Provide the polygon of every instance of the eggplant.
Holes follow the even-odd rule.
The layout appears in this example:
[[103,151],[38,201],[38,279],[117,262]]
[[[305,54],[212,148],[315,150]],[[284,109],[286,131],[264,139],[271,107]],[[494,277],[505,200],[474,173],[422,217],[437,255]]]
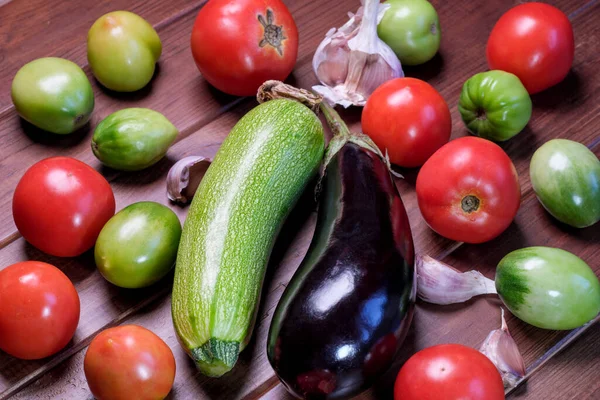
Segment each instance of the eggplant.
[[275,310],[268,335],[267,352],[269,362],[288,391],[296,397],[311,400],[350,398],[369,388],[391,365],[408,331],[412,318],[416,293],[416,278],[413,241],[407,214],[390,172],[389,164],[374,143],[365,135],[351,133],[336,112],[323,102],[321,107],[334,134],[326,155],[324,172],[319,185],[319,208],[315,233],[306,255],[284,292]]

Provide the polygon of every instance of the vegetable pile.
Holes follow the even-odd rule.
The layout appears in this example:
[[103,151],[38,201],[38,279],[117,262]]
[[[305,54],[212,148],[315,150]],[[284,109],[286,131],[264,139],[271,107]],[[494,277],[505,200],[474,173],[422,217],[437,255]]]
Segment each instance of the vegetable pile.
[[[462,303],[478,295],[498,296],[504,307],[519,319],[540,329],[571,330],[596,320],[600,310],[600,280],[585,261],[565,249],[536,246],[516,249],[500,260],[494,281],[475,271],[462,272],[415,250],[408,217],[394,180],[394,167],[419,168],[415,188],[419,210],[431,230],[452,241],[476,244],[494,240],[510,227],[521,205],[521,182],[511,158],[498,144],[526,132],[536,103],[529,97],[564,80],[575,58],[573,32],[568,18],[557,8],[541,3],[520,4],[506,12],[492,29],[485,52],[490,69],[466,78],[455,104],[469,135],[451,140],[452,117],[444,95],[423,80],[404,76],[402,65],[419,66],[435,58],[441,43],[440,22],[435,8],[426,0],[366,0],[342,27],[328,31],[312,57],[316,84],[311,91],[284,84],[297,62],[299,34],[293,17],[281,0],[210,0],[199,11],[191,33],[191,52],[202,77],[217,89],[233,96],[255,96],[260,103],[237,122],[213,158],[195,154],[174,162],[166,179],[167,198],[181,206],[191,202],[183,227],[176,212],[166,205],[146,200],[127,205],[116,213],[115,195],[106,177],[88,165],[71,157],[44,158],[25,171],[14,191],[11,209],[16,227],[29,244],[54,257],[76,257],[92,249],[98,272],[113,285],[128,290],[166,282],[173,268],[172,322],[180,344],[202,374],[217,378],[231,371],[253,336],[267,266],[280,230],[302,194],[314,188],[318,205],[316,229],[307,253],[285,289],[272,315],[265,356],[290,394],[303,399],[348,399],[368,389],[392,366],[410,328],[416,299],[440,305]],[[443,344],[418,351],[400,368],[393,390],[394,400],[500,399],[525,379],[525,366],[501,309],[501,327],[490,332],[478,351],[459,344]],[[67,276],[54,266],[40,261],[23,261],[0,270],[0,350],[29,361],[55,355],[73,339],[79,320],[79,294]],[[163,399],[169,395],[175,378],[175,359],[169,346],[157,335],[141,326],[124,325],[100,331],[87,349],[83,368],[92,394],[99,399]],[[566,139],[552,139],[534,150],[529,171],[532,189],[543,207],[560,223],[583,229],[600,221],[600,161],[585,145]],[[70,134],[89,123],[94,106],[93,87],[81,68],[65,58],[41,58],[25,64],[13,78],[11,93],[16,112],[27,121],[50,134]],[[115,11],[99,17],[88,32],[87,54],[91,72],[109,93],[138,91],[151,83],[163,47],[157,32],[144,18],[127,11]],[[95,126],[90,150],[109,172],[156,168],[178,137],[178,128],[163,114],[145,107],[116,110]],[[351,132],[334,107],[362,106],[361,133]],[[319,111],[334,135],[327,146]]]

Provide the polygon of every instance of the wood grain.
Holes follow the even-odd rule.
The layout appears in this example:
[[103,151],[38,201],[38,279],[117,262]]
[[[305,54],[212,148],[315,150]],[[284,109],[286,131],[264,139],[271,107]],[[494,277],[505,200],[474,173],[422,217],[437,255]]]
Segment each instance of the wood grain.
[[597,362],[600,358],[600,324],[595,324],[579,339],[564,351],[553,358],[538,372],[516,391],[507,397],[510,400],[518,400],[530,398],[553,400],[595,400],[600,398],[600,388],[598,384],[600,380],[600,369]]
[[[3,144],[0,166],[0,248],[0,269],[20,260],[39,259],[58,265],[73,281],[82,299],[82,318],[73,342],[64,351],[52,358],[36,362],[24,362],[0,353],[0,399],[16,393],[15,399],[90,398],[82,367],[85,348],[96,332],[106,327],[123,323],[138,323],[152,329],[170,345],[176,355],[178,370],[172,398],[249,399],[283,399],[285,395],[265,358],[264,349],[270,316],[284,288],[304,254],[312,235],[315,219],[310,193],[303,199],[284,229],[270,264],[259,319],[253,341],[232,373],[221,379],[208,379],[198,374],[176,342],[170,318],[170,277],[148,289],[134,291],[122,290],[110,285],[96,272],[91,254],[68,260],[49,257],[28,245],[16,234],[10,212],[10,200],[14,186],[26,168],[34,162],[50,155],[67,154],[88,162],[108,177],[115,191],[118,209],[138,200],[152,200],[167,204],[164,185],[166,172],[175,160],[190,154],[212,155],[240,116],[255,104],[251,99],[234,99],[211,90],[199,75],[189,53],[189,34],[198,3],[176,3],[172,8],[159,6],[145,17],[157,24],[165,50],[160,62],[160,69],[149,90],[132,96],[116,96],[97,87],[94,81],[97,104],[92,126],[109,113],[126,106],[145,106],[163,112],[181,131],[178,141],[159,164],[139,173],[121,174],[101,167],[89,150],[89,128],[69,143],[53,141],[21,123],[10,107],[0,114],[0,138]],[[551,137],[567,137],[582,141],[598,154],[600,142],[594,128],[598,118],[598,104],[594,97],[600,85],[595,69],[598,62],[600,31],[595,22],[600,14],[599,5],[595,2],[561,0],[555,3],[572,17],[577,42],[576,59],[572,74],[560,86],[534,97],[534,116],[527,130],[503,146],[514,161],[521,177],[523,204],[514,224],[497,240],[483,246],[465,246],[440,238],[427,227],[419,213],[414,192],[415,170],[402,170],[407,179],[396,182],[409,214],[417,249],[439,257],[461,269],[479,268],[489,276],[493,275],[494,264],[508,251],[531,243],[560,246],[581,256],[597,269],[600,258],[600,226],[578,231],[557,224],[539,205],[532,193],[528,177],[528,161],[535,148]],[[453,137],[466,135],[455,106],[462,83],[472,74],[486,69],[484,54],[485,40],[495,20],[517,1],[494,1],[482,2],[462,0],[454,2],[433,1],[440,15],[443,32],[442,55],[420,68],[406,68],[407,75],[426,79],[440,91],[451,107],[454,124]],[[383,378],[376,389],[360,397],[364,399],[389,399],[392,379],[401,363],[416,350],[429,345],[451,341],[477,346],[499,322],[498,302],[491,299],[478,299],[464,305],[439,308],[419,303],[413,327],[394,369]],[[346,11],[356,9],[358,0],[337,2],[334,10],[327,1],[287,2],[299,26],[301,41],[298,64],[291,80],[305,88],[316,82],[310,64],[312,53],[327,29],[344,21]],[[511,318],[509,325],[529,365],[562,337],[559,333],[539,330]],[[84,32],[98,15],[88,17],[88,13],[103,13],[94,4],[93,11],[77,9],[90,22],[74,29]],[[360,111],[353,109],[342,113],[358,130]],[[4,75],[4,67],[0,75],[0,93],[6,93],[2,85],[9,87],[12,74]],[[14,1],[0,8],[0,18],[4,21],[6,8],[27,2]],[[83,53],[74,39],[64,50]],[[529,390],[518,398],[538,398],[536,392]],[[173,208],[183,220],[188,209]],[[19,13],[10,15],[26,15],[28,5],[22,5]],[[0,41],[6,36],[2,23],[0,27]],[[56,11],[44,9],[39,18]]]
[[12,106],[10,95],[10,86],[13,76],[22,65],[37,58],[50,56],[66,58],[82,66],[87,64],[86,51],[87,32],[96,19],[107,12],[118,10],[128,10],[140,15],[153,25],[160,26],[167,24],[181,13],[187,13],[198,8],[206,0],[171,0],[167,2],[158,0],[132,0],[104,0],[62,1],[30,0],[22,1],[16,0],[0,6],[0,62],[2,66],[0,70],[0,114]]
[[[58,155],[75,157],[100,170],[100,164],[94,157],[90,150],[91,131],[101,120],[111,113],[126,107],[147,107],[163,113],[180,131],[177,140],[182,140],[239,103],[250,100],[225,95],[209,86],[196,69],[189,46],[189,37],[197,9],[192,8],[167,24],[159,26],[158,31],[163,44],[163,54],[159,62],[158,72],[151,83],[141,91],[130,94],[117,94],[103,89],[92,79],[88,67],[84,69],[92,81],[96,98],[96,104],[90,124],[69,136],[52,135],[42,131],[21,120],[12,107],[0,115],[0,140],[3,144],[0,166],[0,213],[0,245],[8,243],[18,237],[10,211],[13,190],[25,170],[34,163],[44,158]],[[294,82],[315,83],[308,55],[319,43],[323,33],[314,27],[313,16],[325,2],[321,0],[305,4],[301,2],[290,2],[290,9],[302,34],[302,43],[299,55],[300,60],[290,80]],[[326,20],[328,24],[336,25],[344,22],[344,15],[337,14]],[[338,3],[340,7],[351,7],[355,0],[345,0]],[[110,181],[119,173],[105,169],[105,174]]]

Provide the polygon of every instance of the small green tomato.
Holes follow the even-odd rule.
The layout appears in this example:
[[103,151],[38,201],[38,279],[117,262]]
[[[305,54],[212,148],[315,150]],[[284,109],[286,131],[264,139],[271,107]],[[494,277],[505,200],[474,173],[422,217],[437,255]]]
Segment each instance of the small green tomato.
[[12,81],[11,94],[16,110],[21,117],[41,129],[58,134],[69,134],[80,128],[88,122],[94,107],[94,97],[91,85],[83,70],[76,64],[66,59],[51,57],[37,59],[26,64],[19,70]]
[[389,45],[398,57],[403,65],[417,65],[425,63],[435,56],[440,47],[441,33],[438,15],[434,7],[426,0],[389,0],[384,3],[391,7],[386,11],[378,26],[378,35],[385,43]]
[[498,294],[511,313],[526,322],[540,328],[556,330],[570,330],[583,325],[600,313],[600,282],[592,270],[583,260],[571,253],[561,249],[546,247],[528,247],[511,252],[502,259],[497,267],[495,281]]
[[108,281],[120,287],[127,288],[139,288],[151,285],[165,276],[174,266],[181,234],[181,225],[178,218],[172,210],[165,206],[154,202],[139,202],[130,205],[113,216],[106,224],[100,233],[95,246],[95,261],[100,272]]
[[476,74],[465,82],[459,99],[458,108],[463,121],[470,132],[485,139],[496,141],[506,141],[521,132],[529,121],[532,113],[532,104],[529,94],[517,76],[507,72],[495,70]]
[[154,164],[164,157],[169,147],[175,139],[178,133],[177,129],[168,119],[158,112],[150,109],[142,108],[126,108],[118,111],[108,116],[97,125],[92,140],[92,150],[94,154],[103,164],[118,170],[133,171],[144,169]]
[[136,14],[126,11],[115,11],[101,16],[93,25],[88,33],[87,46],[87,58],[93,73],[100,83],[109,89],[120,92],[130,92],[139,90],[148,84],[154,73],[156,63],[162,53],[162,45],[158,34],[148,22]]
[[533,189],[537,197],[546,210],[559,221],[578,228],[582,228],[594,225],[600,220],[600,161],[593,152],[581,143],[565,139],[554,139],[547,142],[534,152],[530,165],[530,176]]

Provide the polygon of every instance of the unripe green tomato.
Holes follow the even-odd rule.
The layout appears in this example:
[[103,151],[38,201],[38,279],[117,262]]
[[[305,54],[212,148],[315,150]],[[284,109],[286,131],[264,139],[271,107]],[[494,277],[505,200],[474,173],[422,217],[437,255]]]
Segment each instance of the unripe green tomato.
[[148,22],[136,14],[126,11],[115,11],[102,16],[94,23],[88,33],[87,46],[87,58],[93,73],[100,83],[109,89],[120,92],[131,92],[141,89],[149,83],[155,71],[155,65],[162,52],[162,45],[158,34]]
[[496,270],[495,284],[498,294],[511,313],[526,322],[539,328],[557,330],[570,330],[583,325],[597,316],[600,311],[600,282],[592,270],[583,260],[571,253],[561,249],[540,246],[519,249],[508,254],[500,262]]
[[94,97],[91,85],[83,70],[76,64],[66,59],[51,57],[37,59],[26,64],[19,70],[12,81],[11,94],[16,110],[21,117],[41,129],[58,134],[69,134],[80,128],[88,122],[94,107]]
[[178,218],[172,210],[165,206],[154,202],[139,202],[130,205],[113,216],[106,224],[100,233],[95,246],[95,262],[102,275],[110,282],[120,287],[127,288],[140,288],[153,284],[165,276],[174,266],[181,234],[181,225]]
[[494,70],[476,74],[465,82],[459,99],[458,108],[463,121],[470,132],[485,139],[496,141],[506,141],[521,132],[529,121],[532,113],[532,104],[529,94],[517,76],[504,71]]
[[178,134],[176,127],[165,117],[159,112],[145,108],[126,108],[111,114],[99,123],[95,130],[92,140],[92,150],[94,154],[103,164],[118,170],[133,171],[144,169],[158,162],[166,153]]
[[378,35],[395,53],[403,65],[417,65],[425,63],[435,56],[440,47],[441,33],[438,15],[432,4],[426,0],[388,0],[383,4],[389,4],[390,8],[385,13],[378,26]]
[[547,142],[534,152],[530,165],[530,176],[533,189],[537,197],[546,210],[558,220],[574,227],[583,228],[596,224],[600,219],[600,161],[593,152],[581,143],[565,139],[554,139]]

